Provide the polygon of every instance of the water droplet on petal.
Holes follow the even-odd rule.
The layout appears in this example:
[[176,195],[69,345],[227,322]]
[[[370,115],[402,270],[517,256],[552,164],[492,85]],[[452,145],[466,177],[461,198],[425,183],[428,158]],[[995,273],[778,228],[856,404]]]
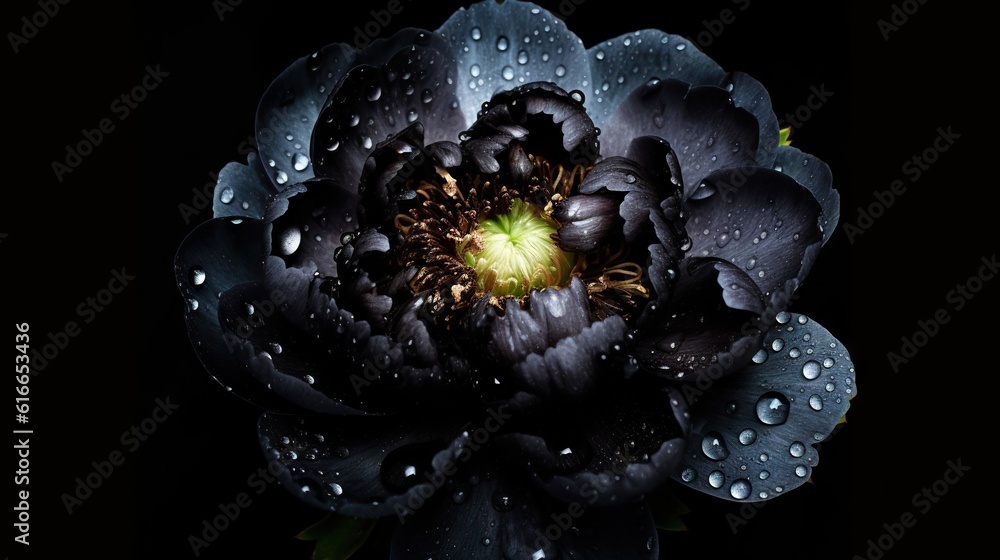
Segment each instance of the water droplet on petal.
[[756,431],[748,428],[742,431],[739,435],[739,440],[742,445],[748,445],[752,444],[756,441],[757,437]]
[[752,361],[757,364],[765,363],[768,357],[768,353],[765,349],[761,349],[752,357]]
[[500,52],[506,51],[509,47],[509,43],[508,39],[504,36],[500,36],[497,41],[496,47]]
[[291,226],[281,234],[279,248],[283,255],[290,255],[298,249],[301,241],[301,233],[298,227],[294,226]]
[[756,412],[759,420],[763,423],[769,425],[780,425],[786,422],[789,414],[789,401],[783,394],[775,392],[769,392],[761,396],[756,405]]
[[234,197],[234,190],[230,187],[225,187],[220,194],[220,201],[225,204],[230,204]]
[[293,157],[292,164],[293,162],[293,168],[297,171],[304,171],[308,167],[309,163],[309,158],[303,154],[297,152]]
[[331,491],[334,495],[340,495],[343,493],[343,489],[339,484],[335,483],[331,483],[330,482],[329,487]]
[[702,443],[702,450],[706,457],[713,460],[724,460],[730,455],[722,436],[717,432],[710,432],[704,436]]
[[206,276],[205,270],[198,266],[195,266],[190,269],[191,283],[196,286],[203,284],[205,282]]
[[561,65],[561,64],[556,67],[555,72],[555,73],[557,77],[561,77],[565,76],[567,71],[565,67],[565,66]]
[[748,480],[739,479],[733,482],[730,487],[730,493],[733,498],[741,500],[747,498],[751,492],[751,486]]
[[789,448],[789,452],[792,457],[800,458],[804,455],[805,451],[805,447],[803,443],[796,441],[791,444]]
[[694,469],[690,468],[687,468],[682,472],[681,477],[684,482],[691,482],[696,478],[696,473]]
[[710,473],[708,479],[710,485],[714,488],[721,488],[725,481],[725,476],[720,470],[715,470]]
[[780,352],[784,347],[784,340],[780,338],[776,338],[776,339],[772,341],[771,347],[774,352]]
[[818,411],[822,410],[823,406],[823,402],[821,397],[817,394],[813,394],[808,398],[809,405],[813,410]]
[[505,66],[502,70],[502,77],[506,80],[512,80],[514,77],[514,72],[513,68],[509,66]]
[[818,361],[813,360],[809,360],[803,365],[802,369],[802,373],[805,378],[809,380],[813,380],[819,377],[821,373],[821,367]]
[[794,471],[797,476],[801,478],[805,478],[807,476],[808,472],[808,468],[802,465],[798,465],[800,466],[796,466]]
[[478,41],[481,39],[482,35],[481,29],[478,27],[472,27],[470,35],[473,40]]

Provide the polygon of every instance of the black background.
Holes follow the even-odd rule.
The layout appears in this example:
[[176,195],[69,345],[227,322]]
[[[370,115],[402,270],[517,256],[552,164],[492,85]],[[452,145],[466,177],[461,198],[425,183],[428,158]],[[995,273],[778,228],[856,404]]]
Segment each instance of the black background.
[[[226,162],[241,158],[240,145],[252,135],[256,103],[271,80],[295,59],[332,42],[348,41],[386,2],[243,1],[220,20],[210,0],[184,5],[69,2],[15,53],[5,45],[7,199],[2,205],[0,258],[6,278],[3,314],[8,323],[30,322],[34,348],[72,321],[83,323],[76,306],[108,285],[113,268],[137,277],[34,378],[31,386],[31,547],[11,544],[11,558],[48,558],[95,553],[107,558],[192,558],[188,537],[243,491],[254,501],[200,556],[206,558],[307,558],[311,547],[290,537],[322,515],[306,509],[276,484],[257,496],[247,478],[263,465],[254,428],[259,412],[221,389],[195,359],[182,320],[183,303],[173,277],[172,258],[180,241],[210,210],[185,223],[180,211]],[[998,247],[989,192],[997,183],[989,153],[996,141],[977,145],[976,135],[995,122],[992,90],[975,84],[988,69],[966,69],[967,60],[987,36],[976,26],[982,15],[961,12],[950,3],[928,0],[886,41],[876,23],[894,11],[888,2],[804,7],[802,2],[740,2],[659,3],[656,14],[634,2],[587,0],[564,20],[589,45],[639,28],[658,28],[694,39],[726,7],[739,13],[704,50],[725,69],[746,71],[767,86],[779,117],[806,103],[812,85],[834,93],[793,135],[793,144],[829,163],[842,196],[842,223],[856,223],[859,205],[867,208],[894,179],[903,179],[908,190],[852,244],[841,227],[825,247],[793,310],[809,314],[845,343],[855,361],[859,390],[845,427],[823,447],[814,482],[762,508],[734,536],[725,515],[740,509],[687,493],[680,497],[695,510],[685,518],[690,531],[661,535],[663,558],[739,554],[752,558],[848,558],[861,555],[905,512],[915,512],[917,523],[884,556],[902,558],[938,545],[961,558],[988,524],[968,509],[973,497],[993,501],[994,485],[982,450],[990,444],[989,406],[980,402],[991,391],[998,287],[990,283],[958,312],[944,298],[957,283],[966,281]],[[114,450],[122,450],[121,433],[150,415],[159,396],[181,406],[70,515],[60,499]],[[885,356],[942,307],[952,319],[911,362],[893,371]],[[386,26],[384,35],[407,26],[435,29],[461,2],[402,1],[405,10]],[[60,183],[50,165],[107,116],[117,127]],[[911,183],[900,167],[949,126],[962,137],[919,180]],[[158,63],[170,75],[123,121],[109,105]],[[943,476],[949,459],[972,467],[925,515],[917,512],[911,497]],[[37,2],[15,2],[5,8],[4,31],[21,33],[21,17],[40,11]],[[375,534],[370,557],[386,557]],[[539,3],[558,11],[558,2]]]

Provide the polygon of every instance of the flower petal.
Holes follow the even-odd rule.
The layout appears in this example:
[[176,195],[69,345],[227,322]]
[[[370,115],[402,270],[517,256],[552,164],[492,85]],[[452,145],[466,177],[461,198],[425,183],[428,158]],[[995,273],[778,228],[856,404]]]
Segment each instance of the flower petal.
[[689,426],[689,416],[686,402],[677,389],[665,388],[645,377],[636,377],[620,389],[605,386],[597,400],[573,408],[543,409],[528,422],[514,424],[510,434],[500,436],[502,443],[511,447],[505,454],[531,474],[533,480],[554,497],[570,502],[586,494],[588,503],[599,505],[628,503],[651,491],[668,479],[682,459]]
[[625,34],[596,45],[587,50],[593,86],[588,90],[588,105],[595,123],[602,128],[618,107],[632,91],[653,79],[676,79],[695,85],[718,85],[726,74],[722,68],[685,38],[653,29],[647,29]]
[[272,82],[264,94],[259,104],[256,117],[256,138],[262,161],[267,165],[268,176],[278,190],[311,178],[314,174],[309,156],[310,142],[314,126],[329,95],[343,75],[354,65],[355,50],[346,44],[340,43],[329,45],[310,55],[296,60]]
[[[344,185],[357,185],[365,161],[376,145],[417,121],[423,122],[427,141],[452,140],[465,125],[453,90],[454,70],[449,61],[440,51],[416,44],[397,53],[381,67],[362,65],[350,70],[323,108],[313,134],[311,151],[317,176],[329,177]],[[426,33],[424,44],[432,44],[438,39]]]
[[253,378],[286,401],[308,411],[335,414],[364,414],[355,406],[358,395],[345,368],[310,335],[292,327],[277,310],[284,302],[273,298],[259,283],[246,283],[229,290],[219,300],[219,319],[227,331],[227,345],[242,361]]
[[856,393],[853,364],[840,343],[824,328],[802,315],[784,313],[779,316],[779,325],[768,333],[763,348],[751,364],[739,372],[718,381],[692,405],[692,415],[700,420],[694,423],[683,465],[673,477],[688,486],[720,498],[737,501],[757,501],[769,499],[800,486],[809,479],[812,468],[818,464],[818,452],[813,446],[828,437],[849,408],[849,401]]
[[658,536],[650,513],[644,502],[613,507],[588,507],[588,495],[579,496],[570,505],[547,498],[518,481],[499,474],[475,477],[476,484],[461,484],[431,499],[400,527],[396,529],[392,543],[392,560],[433,558],[443,560],[463,560],[471,558],[490,560],[512,559],[569,558],[584,560],[606,560],[610,551],[617,560],[655,560],[659,552]]
[[559,398],[582,396],[593,385],[602,355],[608,353],[613,345],[624,340],[626,326],[619,316],[612,316],[602,321],[591,323],[586,286],[575,276],[568,287],[561,289],[548,289],[532,292],[526,309],[522,309],[517,300],[508,298],[504,315],[494,317],[490,333],[491,353],[508,365],[499,368],[501,379],[512,377],[529,392]]
[[217,218],[203,223],[193,230],[180,245],[174,263],[176,280],[186,303],[185,319],[190,337],[199,359],[218,382],[250,402],[263,406],[274,406],[279,400],[251,377],[235,353],[241,341],[231,338],[228,330],[223,328],[219,318],[219,303],[220,295],[247,282],[261,281],[259,254],[246,248],[260,245],[264,224],[259,220],[235,218]]
[[289,188],[275,197],[268,206],[263,242],[265,282],[269,292],[278,291],[287,305],[281,310],[295,325],[304,326],[309,287],[317,275],[335,277],[337,273],[335,251],[342,246],[344,235],[357,229],[358,204],[360,199],[355,191],[341,187],[329,179],[313,179],[306,183]]
[[833,187],[832,172],[827,164],[815,157],[790,146],[783,146],[778,148],[774,164],[774,169],[791,177],[811,192],[819,204],[822,210],[820,225],[823,235],[823,244],[827,242],[836,229],[840,215],[840,195]]
[[778,121],[771,104],[770,95],[762,84],[748,75],[740,72],[733,72],[722,83],[722,87],[730,91],[735,106],[746,110],[753,114],[757,120],[759,128],[758,150],[756,164],[763,167],[770,167],[773,163],[778,144],[780,131]]
[[821,208],[809,191],[787,176],[769,169],[753,167],[720,170],[706,178],[699,192],[701,198],[688,200],[685,207],[689,216],[687,231],[693,243],[688,255],[725,259],[746,270],[765,296],[780,292],[790,281],[801,282],[809,271],[822,238],[818,223]]
[[589,70],[582,42],[564,23],[547,11],[529,2],[498,2],[487,0],[456,11],[436,32],[451,44],[450,54],[455,58],[457,69],[457,92],[467,128],[476,120],[481,106],[497,92],[530,82],[554,82],[567,91],[584,88],[589,79]]
[[751,279],[734,265],[725,261],[709,258],[689,258],[684,261],[678,280],[668,304],[660,307],[656,319],[647,321],[648,327],[638,333],[635,355],[642,368],[657,375],[685,382],[695,382],[710,371],[722,375],[749,362],[751,354],[743,347],[751,342],[758,344],[761,338],[758,323],[765,312],[764,298]]
[[705,177],[717,169],[754,164],[757,155],[759,128],[757,121],[751,113],[734,105],[729,93],[724,89],[712,86],[692,87],[684,81],[665,80],[640,86],[626,98],[608,120],[602,134],[602,153],[605,157],[624,154],[632,139],[638,136],[658,136],[666,140],[676,153],[683,177],[685,198],[689,197]]
[[502,168],[501,162],[496,156],[511,146],[521,143],[527,152],[554,162],[570,165],[591,165],[599,153],[598,132],[582,104],[566,92],[550,83],[535,82],[496,94],[484,107],[480,117],[463,135],[463,147],[483,172],[494,173]]
[[270,462],[269,470],[277,475],[283,486],[312,506],[353,517],[377,517],[393,515],[411,500],[436,491],[435,482],[446,478],[443,470],[454,466],[467,436],[452,437],[461,430],[443,423],[408,417],[318,417],[277,415],[268,413],[261,417],[258,427],[260,443]]
[[247,157],[247,163],[230,162],[220,171],[214,192],[213,205],[213,217],[217,218],[230,216],[263,219],[267,203],[275,191],[264,170],[256,153],[250,152]]

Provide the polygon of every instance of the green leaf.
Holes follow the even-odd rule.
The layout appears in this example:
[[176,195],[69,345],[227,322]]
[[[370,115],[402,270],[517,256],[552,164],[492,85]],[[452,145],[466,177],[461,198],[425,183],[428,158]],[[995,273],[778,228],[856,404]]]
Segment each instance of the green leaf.
[[681,502],[667,485],[662,485],[647,496],[647,503],[651,510],[657,528],[668,531],[687,531],[687,528],[680,517],[692,511],[686,505]]
[[377,523],[377,519],[361,519],[341,516],[336,514],[330,514],[325,518],[296,535],[297,539],[316,542],[312,560],[347,560],[365,543]]
[[786,146],[791,145],[790,135],[792,130],[790,126],[780,130],[779,133],[779,146]]

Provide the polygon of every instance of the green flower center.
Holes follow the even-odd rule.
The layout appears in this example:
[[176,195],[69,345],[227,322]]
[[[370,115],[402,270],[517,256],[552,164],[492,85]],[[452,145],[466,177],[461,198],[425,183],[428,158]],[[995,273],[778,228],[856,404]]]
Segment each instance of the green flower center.
[[535,206],[518,199],[512,203],[510,212],[481,222],[472,239],[461,243],[458,249],[466,264],[475,270],[477,277],[477,289],[483,293],[492,292],[494,297],[524,297],[530,290],[563,285],[570,279],[570,274],[576,262],[576,255],[561,250],[550,236],[557,231],[557,224],[538,210]]

